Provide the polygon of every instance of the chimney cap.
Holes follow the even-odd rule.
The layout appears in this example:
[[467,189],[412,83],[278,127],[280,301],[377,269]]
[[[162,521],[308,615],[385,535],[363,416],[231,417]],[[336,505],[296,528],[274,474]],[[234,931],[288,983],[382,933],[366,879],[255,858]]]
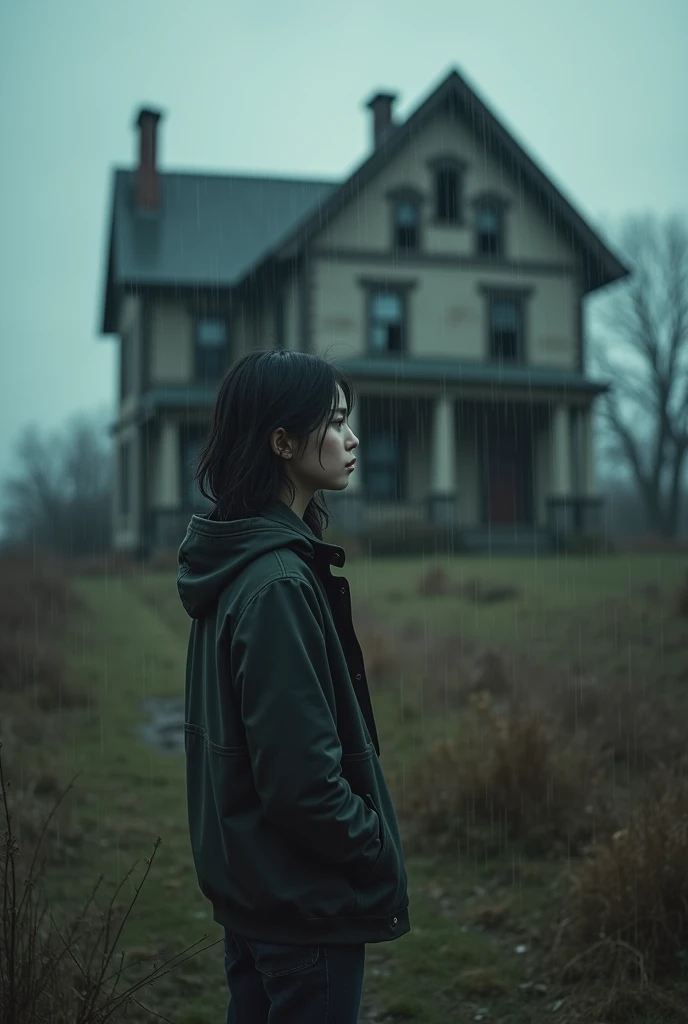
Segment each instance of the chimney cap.
[[163,113],[159,110],[151,107],[142,106],[139,111],[134,124],[139,128],[144,119],[153,119],[156,123],[163,117]]
[[370,99],[366,102],[365,106],[372,109],[381,101],[388,102],[390,105],[397,99],[398,93],[380,91],[373,94]]

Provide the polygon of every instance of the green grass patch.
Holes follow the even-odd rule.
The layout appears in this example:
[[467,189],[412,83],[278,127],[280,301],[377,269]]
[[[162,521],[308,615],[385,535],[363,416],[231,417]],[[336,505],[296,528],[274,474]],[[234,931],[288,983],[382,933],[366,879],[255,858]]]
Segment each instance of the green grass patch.
[[[84,833],[81,845],[65,849],[62,863],[51,867],[43,888],[59,919],[81,904],[101,873],[105,881],[97,901],[102,909],[135,860],[138,866],[117,899],[120,906],[131,902],[158,836],[163,840],[117,948],[161,961],[195,944],[207,948],[138,995],[147,1006],[181,1024],[224,1019],[228,997],[223,966],[222,929],[212,921],[210,905],[198,890],[187,833],[184,759],[149,749],[138,735],[144,697],[183,696],[189,620],[179,601],[174,574],[153,572],[128,578],[80,578],[73,584],[88,610],[76,619],[67,650],[69,682],[87,692],[89,705],[56,713],[50,742],[68,777],[82,770],[69,800],[71,819]],[[354,601],[371,606],[382,621],[401,631],[411,620],[421,624],[419,645],[430,648],[440,636],[454,630],[476,644],[498,645],[535,658],[554,671],[576,665],[675,689],[688,679],[685,621],[675,615],[672,595],[686,570],[675,556],[640,556],[603,558],[515,559],[450,558],[441,563],[456,585],[474,579],[519,587],[519,597],[493,605],[474,604],[464,596],[419,597],[414,586],[430,563],[419,558],[350,561],[343,573],[351,580]],[[487,1008],[486,1020],[515,1024],[565,1019],[553,1006],[558,996],[541,981],[541,965],[551,939],[552,920],[566,885],[566,864],[528,859],[514,843],[498,857],[408,855],[412,931],[399,941],[369,945],[363,1002],[391,1020],[421,1022],[468,1021]],[[436,740],[460,735],[461,714],[430,712],[410,684],[382,686],[371,682],[386,774],[401,804],[407,770]],[[649,1013],[626,1018],[656,1024],[662,1017]]]

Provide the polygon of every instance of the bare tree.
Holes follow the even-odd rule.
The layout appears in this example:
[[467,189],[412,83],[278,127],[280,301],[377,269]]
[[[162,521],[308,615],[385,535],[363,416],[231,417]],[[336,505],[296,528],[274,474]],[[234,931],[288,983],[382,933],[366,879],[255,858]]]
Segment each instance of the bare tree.
[[647,530],[672,539],[676,536],[680,517],[684,469],[688,447],[688,225],[676,215],[662,222],[651,216],[629,218],[623,225],[618,242],[632,274],[617,288],[612,296],[603,299],[592,355],[598,369],[611,380],[611,390],[603,396],[600,412],[608,428],[609,454],[629,467],[643,502]]
[[5,478],[0,487],[0,516],[7,543],[35,544],[66,557],[99,554],[110,546],[113,457],[112,445],[107,434],[108,416],[102,411],[92,415],[80,414],[70,420],[63,431],[44,437],[35,425],[28,425],[19,437],[16,448],[20,469],[16,476]]

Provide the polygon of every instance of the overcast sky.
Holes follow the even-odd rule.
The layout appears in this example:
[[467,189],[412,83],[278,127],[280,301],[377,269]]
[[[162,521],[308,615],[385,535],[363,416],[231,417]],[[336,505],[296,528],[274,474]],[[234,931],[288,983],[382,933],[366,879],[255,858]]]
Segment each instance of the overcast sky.
[[456,0],[352,0],[334,5],[317,0],[241,0],[118,0],[25,0],[0,5],[0,478],[17,468],[12,454],[20,430],[30,422],[52,432],[74,414],[115,408],[116,382],[115,338],[100,336],[108,202],[112,166],[131,166],[136,158],[135,112],[142,103],[162,108],[160,159],[163,168],[343,178],[367,154],[370,143],[369,112],[361,106],[378,88],[399,92],[398,114],[404,117],[455,66],[593,225],[631,213],[687,211],[688,3],[684,0],[577,0],[491,0],[485,3]]

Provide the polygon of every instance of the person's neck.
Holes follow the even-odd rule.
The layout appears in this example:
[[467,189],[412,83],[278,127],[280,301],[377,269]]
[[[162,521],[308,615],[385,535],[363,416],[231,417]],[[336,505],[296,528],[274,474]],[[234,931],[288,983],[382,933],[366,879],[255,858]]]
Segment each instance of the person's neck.
[[307,507],[313,495],[302,495],[298,490],[296,492],[293,503],[290,503],[290,498],[288,494],[281,495],[280,500],[296,514],[299,518],[303,519]]

